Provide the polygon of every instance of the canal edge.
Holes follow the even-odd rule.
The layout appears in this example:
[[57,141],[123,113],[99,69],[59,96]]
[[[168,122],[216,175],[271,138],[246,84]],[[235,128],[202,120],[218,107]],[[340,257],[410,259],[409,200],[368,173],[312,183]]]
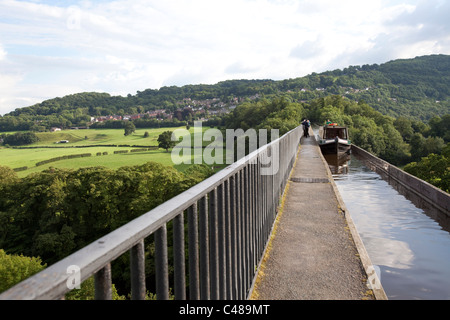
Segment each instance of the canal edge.
[[323,156],[320,152],[320,157],[326,166],[327,174],[329,178],[330,183],[336,196],[337,201],[341,210],[342,210],[344,216],[357,251],[368,280],[368,285],[369,289],[371,289],[376,300],[389,300],[383,288],[380,280],[377,274],[370,258],[354,223],[350,213],[345,204],[341,196],[337,186],[334,181],[333,177],[325,158]]

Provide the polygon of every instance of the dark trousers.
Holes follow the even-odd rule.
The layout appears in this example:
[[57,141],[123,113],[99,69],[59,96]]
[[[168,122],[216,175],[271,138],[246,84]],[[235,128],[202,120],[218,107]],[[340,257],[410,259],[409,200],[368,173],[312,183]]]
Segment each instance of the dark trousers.
[[304,135],[305,137],[309,137],[309,127],[304,126]]

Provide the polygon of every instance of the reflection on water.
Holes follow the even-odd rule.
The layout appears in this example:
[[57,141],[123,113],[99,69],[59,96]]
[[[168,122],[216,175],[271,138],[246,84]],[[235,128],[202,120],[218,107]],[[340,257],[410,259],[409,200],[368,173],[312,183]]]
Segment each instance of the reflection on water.
[[350,160],[350,155],[346,154],[325,154],[324,157],[326,160],[328,164],[332,174],[339,174],[348,173],[348,164]]
[[427,215],[394,189],[376,173],[369,170],[356,157],[352,156],[347,163],[337,162],[330,164],[336,184],[358,230],[373,264],[379,267],[381,281],[389,299],[450,299],[450,234],[446,231],[434,220]]

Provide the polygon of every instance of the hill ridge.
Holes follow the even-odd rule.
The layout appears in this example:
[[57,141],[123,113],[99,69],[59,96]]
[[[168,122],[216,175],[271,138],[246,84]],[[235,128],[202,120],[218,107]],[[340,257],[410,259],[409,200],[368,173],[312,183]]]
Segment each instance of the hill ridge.
[[[129,94],[125,97],[112,95],[102,92],[84,92],[53,98],[31,106],[17,109],[0,118],[0,131],[7,131],[3,123],[11,117],[26,121],[37,121],[44,117],[57,118],[53,122],[64,123],[68,126],[85,125],[91,116],[138,113],[158,109],[165,109],[173,112],[179,108],[192,105],[207,109],[214,110],[224,106],[233,106],[247,99],[259,99],[282,95],[296,102],[306,102],[314,99],[331,95],[340,95],[354,101],[363,100],[381,113],[394,117],[403,116],[419,120],[426,121],[436,115],[440,116],[450,113],[450,55],[437,54],[406,59],[392,60],[382,64],[360,65],[318,73],[312,73],[306,76],[281,80],[261,79],[239,79],[221,81],[215,84],[192,84],[181,86],[172,86],[137,91],[135,95]],[[52,122],[47,118],[47,125]]]

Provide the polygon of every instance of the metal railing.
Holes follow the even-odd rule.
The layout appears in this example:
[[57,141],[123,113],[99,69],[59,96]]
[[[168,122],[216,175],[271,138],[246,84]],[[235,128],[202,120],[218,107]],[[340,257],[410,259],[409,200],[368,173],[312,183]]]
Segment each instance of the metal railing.
[[[0,299],[61,299],[70,289],[70,283],[75,275],[67,270],[79,270],[78,277],[81,282],[95,275],[95,299],[112,299],[111,262],[126,252],[130,251],[131,281],[131,299],[144,299],[146,293],[144,239],[154,234],[155,247],[156,291],[157,299],[169,299],[169,274],[167,224],[173,222],[173,291],[175,299],[207,300],[222,299],[247,299],[250,292],[257,268],[266,246],[276,217],[279,201],[296,158],[302,130],[298,127],[276,140],[262,147],[191,188],[40,272],[1,294]],[[267,158],[278,160],[278,166],[267,166]],[[187,222],[187,240],[184,232]]]

